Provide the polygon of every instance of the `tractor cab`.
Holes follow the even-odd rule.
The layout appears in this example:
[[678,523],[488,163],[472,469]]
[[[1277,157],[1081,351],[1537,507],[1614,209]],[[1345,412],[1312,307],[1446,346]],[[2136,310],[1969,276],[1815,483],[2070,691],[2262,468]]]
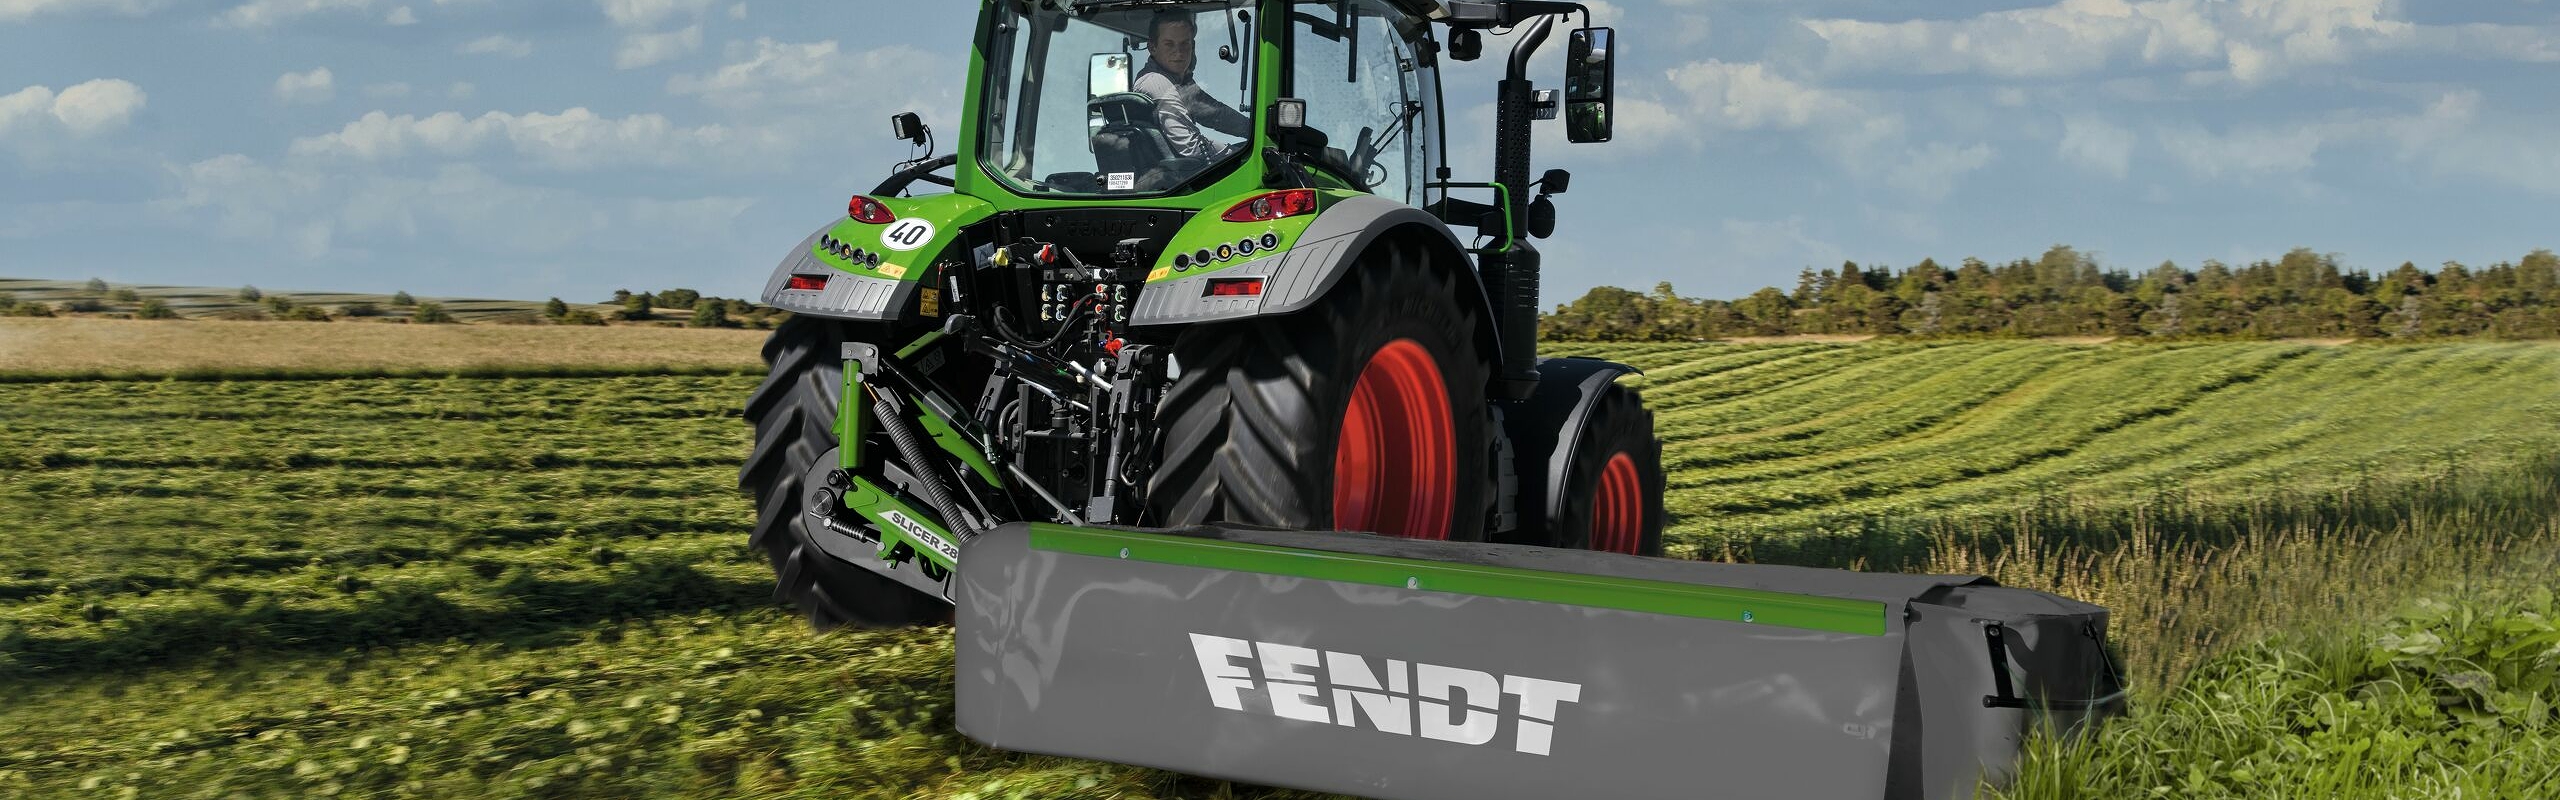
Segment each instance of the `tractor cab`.
[[[1428,16],[1387,0],[1209,0],[1198,2],[1123,0],[1116,2],[1004,2],[991,7],[981,28],[983,67],[977,83],[973,129],[962,146],[992,185],[962,189],[1058,199],[1173,198],[1198,194],[1235,178],[1238,190],[1291,182],[1371,193],[1418,206],[1427,174],[1439,151],[1437,53]],[[1282,174],[1265,175],[1265,159],[1275,154],[1291,163]]]

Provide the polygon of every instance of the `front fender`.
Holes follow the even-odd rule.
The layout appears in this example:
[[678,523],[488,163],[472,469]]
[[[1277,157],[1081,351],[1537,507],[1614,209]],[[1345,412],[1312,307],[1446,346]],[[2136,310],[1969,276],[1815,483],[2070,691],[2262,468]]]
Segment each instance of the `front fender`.
[[[909,198],[874,198],[889,208],[896,220],[886,224],[871,224],[841,217],[809,235],[781,261],[769,278],[762,295],[763,303],[800,315],[867,321],[896,319],[914,306],[913,297],[930,264],[960,238],[962,229],[995,213],[991,205],[966,195],[940,194]],[[828,250],[819,244],[828,237],[857,249],[860,261]],[[824,276],[824,287],[816,289],[791,289],[793,276]],[[877,265],[869,256],[878,255]]]

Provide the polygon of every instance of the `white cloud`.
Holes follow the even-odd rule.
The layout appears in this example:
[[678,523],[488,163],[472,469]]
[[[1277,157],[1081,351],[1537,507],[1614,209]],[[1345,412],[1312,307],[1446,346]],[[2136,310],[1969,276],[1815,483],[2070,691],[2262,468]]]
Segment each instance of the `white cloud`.
[[1916,199],[1927,201],[1942,199],[1967,175],[1987,165],[1994,158],[1994,151],[1989,145],[1981,143],[1960,147],[1945,142],[1934,142],[1912,149],[1896,160],[1885,171],[1887,184]]
[[278,101],[288,103],[320,103],[334,98],[334,80],[331,71],[326,66],[301,73],[288,72],[281,75],[275,82],[273,90]]
[[266,27],[310,15],[335,12],[370,10],[374,0],[251,0],[224,13],[218,19],[219,23],[232,27],[245,28]]
[[0,0],[0,23],[15,22],[47,14],[111,13],[129,16],[137,16],[157,9],[165,4],[165,0]]
[[476,95],[476,86],[469,82],[456,82],[447,89],[447,97],[451,99],[460,100],[470,99]]
[[1692,110],[1707,113],[1708,118],[1702,121],[1717,127],[1738,130],[1775,129],[1802,129],[1819,120],[1857,116],[1858,109],[1838,94],[1775,74],[1763,63],[1731,63],[1715,60],[1685,64],[1666,73],[1669,85],[1688,96]]
[[0,95],[0,134],[7,134],[22,125],[30,124],[50,114],[55,93],[48,87],[34,84],[7,95]]
[[385,83],[370,84],[362,88],[362,93],[368,98],[402,98],[410,95],[413,87],[409,84],[404,82],[391,82]]
[[490,148],[505,148],[538,164],[555,169],[576,170],[635,164],[669,166],[757,145],[755,139],[719,125],[683,128],[654,113],[609,119],[580,106],[557,114],[489,112],[472,119],[450,110],[425,117],[370,112],[333,133],[295,139],[288,152],[297,157],[380,162],[419,154],[460,159]]
[[625,36],[616,51],[614,62],[616,69],[631,69],[655,65],[693,52],[701,48],[702,26],[698,23],[679,30],[662,33],[636,33]]
[[2401,19],[2401,0],[2061,0],[2050,5],[1988,13],[1962,19],[1877,22],[1852,19],[1814,19],[1801,23],[1827,43],[1821,64],[1832,71],[1949,74],[1966,73],[2030,79],[2078,76],[2127,65],[2220,72],[2244,84],[2261,83],[2303,68],[2343,64],[2367,53],[2416,50],[2471,57],[2560,62],[2560,46],[2549,29],[2504,25],[2427,26]]
[[731,6],[728,11],[729,18],[733,20],[743,20],[747,18],[748,10],[746,4],[742,2]]
[[2128,178],[2132,153],[2138,137],[2131,131],[2094,117],[2076,116],[2064,120],[2064,133],[2058,145],[2058,154],[2064,160],[2119,179]]
[[734,108],[758,106],[802,106],[841,110],[849,106],[886,105],[915,109],[931,117],[957,99],[946,97],[961,82],[952,76],[945,59],[909,46],[896,45],[856,54],[842,53],[834,40],[792,44],[761,37],[752,43],[731,43],[725,58],[731,62],[709,73],[675,75],[668,80],[667,89],[672,94],[696,96],[713,105]]
[[464,54],[479,55],[494,55],[507,58],[523,58],[533,53],[534,45],[529,41],[500,34],[492,34],[467,42],[458,48],[457,52]]
[[147,94],[134,84],[120,79],[96,79],[64,88],[58,92],[42,85],[32,85],[0,98],[0,134],[41,126],[55,126],[75,136],[86,137],[123,127],[147,103]]
[[653,27],[681,14],[701,15],[713,4],[715,0],[598,0],[598,4],[609,20],[616,26],[639,28]]
[[2176,162],[2203,178],[2254,177],[2300,172],[2315,165],[2317,153],[2329,136],[2320,128],[2311,126],[2287,128],[2240,127],[2221,133],[2210,132],[2200,126],[2184,125],[2160,129],[2157,135],[2162,146]]
[[[436,255],[440,258],[476,253],[502,259],[537,257],[593,257],[599,249],[619,254],[699,251],[708,242],[728,239],[753,200],[719,196],[661,199],[512,184],[471,165],[444,165],[420,177],[348,170],[319,165],[267,164],[235,153],[171,168],[178,192],[151,205],[175,221],[227,240],[288,246],[293,256],[307,260],[351,261],[382,253],[407,254],[430,242],[453,247]],[[480,280],[506,280],[494,274]]]
[[392,26],[406,26],[416,24],[418,19],[412,9],[407,6],[400,6],[389,12],[385,19],[385,24]]

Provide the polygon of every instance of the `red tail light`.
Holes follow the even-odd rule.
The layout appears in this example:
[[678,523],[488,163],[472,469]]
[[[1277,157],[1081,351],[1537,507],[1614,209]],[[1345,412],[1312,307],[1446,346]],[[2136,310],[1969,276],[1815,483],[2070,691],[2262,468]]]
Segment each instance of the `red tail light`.
[[821,274],[811,275],[805,275],[795,274],[790,277],[786,289],[795,290],[823,290],[827,284],[829,276]]
[[1272,220],[1312,213],[1316,211],[1316,192],[1311,189],[1292,189],[1253,197],[1232,207],[1222,215],[1222,219],[1229,222],[1251,222]]
[[1259,296],[1264,291],[1264,278],[1238,278],[1236,279],[1211,279],[1207,292],[1207,296]]
[[863,195],[853,195],[849,201],[847,209],[849,217],[857,221],[872,224],[888,224],[897,218],[883,203]]

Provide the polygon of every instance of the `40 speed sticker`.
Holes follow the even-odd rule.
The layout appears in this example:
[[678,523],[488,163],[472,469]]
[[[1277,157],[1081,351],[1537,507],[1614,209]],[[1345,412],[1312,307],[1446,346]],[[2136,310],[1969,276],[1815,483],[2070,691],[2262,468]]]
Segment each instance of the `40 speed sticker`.
[[939,553],[949,562],[956,564],[960,554],[958,548],[920,522],[896,511],[885,510],[880,512],[882,517],[896,527],[910,539]]
[[921,219],[908,218],[898,220],[882,233],[882,245],[889,249],[899,251],[912,251],[933,240],[936,230],[934,224]]

